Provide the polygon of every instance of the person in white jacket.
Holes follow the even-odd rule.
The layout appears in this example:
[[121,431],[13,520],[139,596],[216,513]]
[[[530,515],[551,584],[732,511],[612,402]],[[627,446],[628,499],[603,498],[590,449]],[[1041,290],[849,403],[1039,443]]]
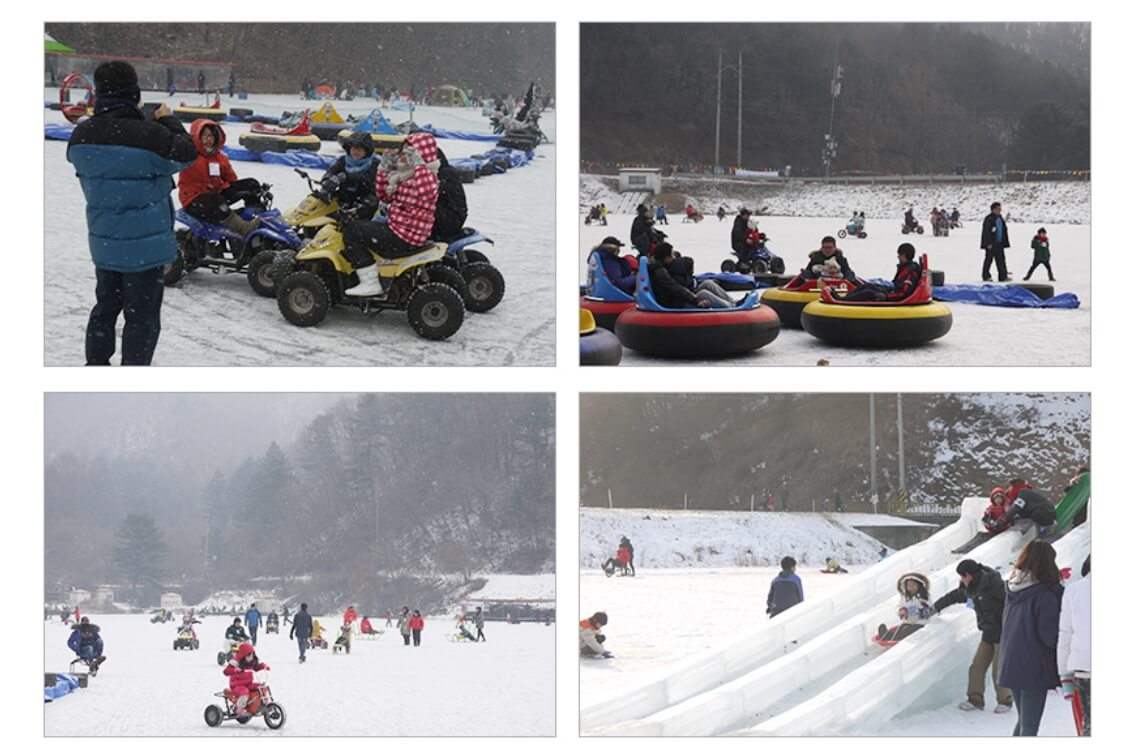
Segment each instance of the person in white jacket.
[[601,632],[608,622],[607,614],[599,611],[589,618],[580,621],[580,655],[588,657],[613,658],[612,654],[604,647],[605,637]]
[[1090,736],[1091,654],[1091,592],[1090,557],[1083,564],[1083,578],[1066,586],[1062,600],[1057,647],[1057,660],[1060,680],[1064,696],[1067,700],[1078,698],[1082,709],[1081,735]]

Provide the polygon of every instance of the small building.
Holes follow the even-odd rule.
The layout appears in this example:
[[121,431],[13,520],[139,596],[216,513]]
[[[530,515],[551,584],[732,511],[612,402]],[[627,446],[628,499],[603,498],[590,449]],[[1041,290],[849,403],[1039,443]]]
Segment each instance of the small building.
[[256,601],[257,608],[264,617],[272,612],[280,612],[282,606],[282,602],[274,594],[269,593],[261,595]]
[[115,599],[115,592],[112,586],[108,585],[99,585],[96,590],[94,596],[94,600],[97,605],[110,605],[114,603]]
[[661,170],[657,168],[620,168],[618,173],[619,181],[618,191],[623,192],[637,191],[650,192],[655,195],[661,193]]
[[90,600],[92,596],[91,592],[81,589],[72,589],[69,593],[67,599],[69,605],[79,605]]
[[181,593],[168,592],[162,594],[160,600],[160,607],[166,609],[183,608],[183,601]]

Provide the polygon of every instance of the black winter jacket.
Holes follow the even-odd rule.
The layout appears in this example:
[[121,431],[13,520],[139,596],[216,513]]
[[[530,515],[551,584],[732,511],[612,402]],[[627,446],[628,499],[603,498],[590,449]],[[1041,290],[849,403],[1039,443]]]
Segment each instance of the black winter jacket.
[[294,635],[299,638],[310,638],[312,634],[312,616],[306,611],[299,611],[294,615],[290,635],[291,639]]
[[379,202],[375,190],[379,158],[372,158],[370,167],[362,172],[350,173],[346,171],[346,156],[341,156],[325,173],[322,184],[326,191],[336,199],[342,207],[357,208],[358,217],[365,220],[370,220],[377,210]]
[[431,238],[437,241],[446,241],[458,238],[467,219],[468,213],[467,201],[461,180],[456,170],[449,163],[443,152],[439,148],[438,153],[441,164],[438,172],[439,192],[435,209],[435,218]]
[[1006,597],[1006,591],[1004,582],[999,573],[991,568],[982,565],[979,573],[973,577],[972,584],[967,587],[962,583],[955,589],[939,598],[933,605],[938,612],[952,605],[967,602],[971,597],[978,627],[982,634],[982,641],[992,644],[999,644],[1001,636],[1003,615]]
[[654,261],[649,263],[649,275],[653,293],[658,303],[662,306],[669,308],[684,308],[696,306],[697,298],[695,294],[675,279],[666,267]]
[[[984,220],[982,228],[981,249],[991,246],[995,249],[998,248],[1006,248],[1010,246],[1010,228],[1006,221],[1002,221],[1002,217],[992,213],[989,213]],[[998,220],[1003,224],[1003,232],[1002,237],[998,243],[995,238]]]

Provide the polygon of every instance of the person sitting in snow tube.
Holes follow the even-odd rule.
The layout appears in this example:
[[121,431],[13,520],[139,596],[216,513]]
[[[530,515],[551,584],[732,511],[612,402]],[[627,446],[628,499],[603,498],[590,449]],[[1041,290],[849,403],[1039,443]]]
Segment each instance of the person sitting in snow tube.
[[823,277],[845,279],[852,283],[856,283],[856,277],[843,253],[836,246],[836,239],[830,235],[822,238],[820,248],[809,253],[809,261],[799,276],[805,281],[817,279]]
[[232,204],[240,200],[248,207],[264,208],[260,201],[261,186],[258,180],[251,178],[239,179],[229,160],[222,150],[226,137],[222,128],[210,119],[199,119],[192,122],[190,133],[198,154],[196,160],[180,173],[178,198],[186,213],[202,221],[223,226],[244,238],[259,227],[261,220],[259,216],[247,221],[231,208]]
[[914,261],[915,249],[910,243],[903,243],[898,247],[897,254],[898,262],[892,288],[888,288],[882,285],[863,283],[842,297],[844,301],[900,301],[909,297],[917,287],[920,282],[923,270],[920,265]]
[[374,153],[374,146],[370,133],[357,131],[341,144],[346,152],[324,173],[315,196],[326,204],[335,199],[342,208],[354,210],[358,219],[369,220],[374,216],[379,203],[375,190],[379,160]]
[[886,646],[896,643],[922,628],[935,611],[930,602],[928,578],[921,573],[911,572],[903,575],[898,581],[897,587],[901,597],[897,613],[901,622],[897,625],[889,628],[884,624],[879,624],[877,636],[873,640]]
[[693,266],[690,258],[685,258],[675,253],[672,245],[667,242],[661,242],[654,251],[649,268],[653,294],[660,305],[672,309],[679,309],[692,307],[707,308],[729,308],[735,305],[733,298],[719,285],[710,279],[695,284],[690,271]]
[[592,249],[588,260],[589,276],[587,287],[593,289],[595,284],[593,275],[596,265],[593,261],[593,255],[597,255],[605,277],[610,284],[626,293],[632,295],[635,289],[636,279],[635,269],[620,256],[620,250],[625,244],[613,236],[608,236],[602,240],[600,244]]

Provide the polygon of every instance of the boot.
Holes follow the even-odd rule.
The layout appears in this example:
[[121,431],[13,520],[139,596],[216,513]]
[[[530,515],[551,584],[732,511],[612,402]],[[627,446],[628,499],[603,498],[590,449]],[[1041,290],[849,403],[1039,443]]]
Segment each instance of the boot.
[[243,239],[258,228],[261,223],[261,217],[256,216],[250,221],[246,221],[239,215],[232,210],[229,215],[220,224],[237,234]]
[[345,295],[364,297],[381,296],[385,293],[381,284],[378,271],[378,265],[372,265],[356,269],[356,274],[360,282],[355,286],[345,290]]
[[235,707],[235,712],[236,716],[242,716],[246,714],[246,706],[248,699],[248,695],[239,695]]

